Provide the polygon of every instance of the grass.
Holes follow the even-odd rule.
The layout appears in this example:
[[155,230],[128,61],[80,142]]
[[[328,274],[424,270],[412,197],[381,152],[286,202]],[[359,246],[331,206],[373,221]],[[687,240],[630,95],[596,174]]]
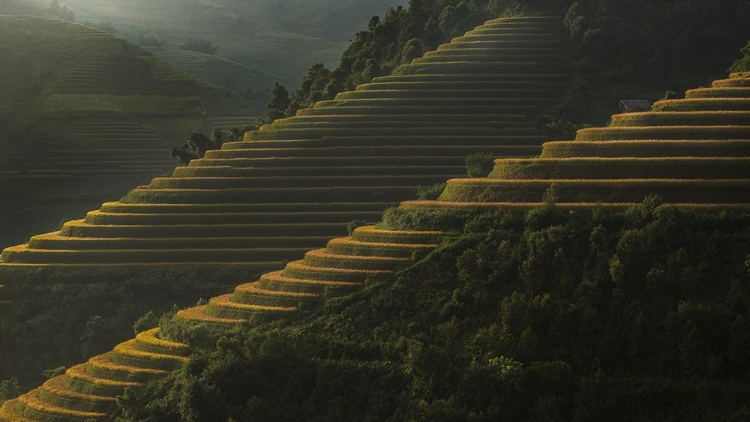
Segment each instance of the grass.
[[28,418],[18,412],[17,409],[20,404],[17,398],[12,400],[7,400],[4,404],[0,405],[0,420],[7,422],[38,422],[38,421]]
[[103,419],[107,414],[99,412],[89,412],[73,410],[51,404],[44,401],[40,398],[38,389],[32,391],[18,398],[19,408],[19,414],[45,422],[55,422],[63,418],[70,420],[75,420],[86,421],[92,419]]
[[504,106],[484,105],[471,105],[457,106],[452,104],[436,106],[436,105],[407,106],[399,105],[375,106],[360,105],[354,106],[338,106],[334,107],[302,109],[297,112],[297,116],[355,115],[367,114],[378,115],[389,115],[395,113],[413,115],[421,115],[426,113],[454,115],[464,114],[465,115],[490,115],[514,113],[523,113],[527,114],[538,110],[538,106],[534,105],[508,105]]
[[449,87],[442,87],[443,89],[438,88],[417,90],[413,89],[405,90],[387,90],[379,89],[359,90],[344,92],[337,95],[335,99],[340,100],[374,99],[381,98],[386,99],[409,98],[443,99],[446,98],[455,99],[474,98],[478,99],[491,98],[495,99],[500,98],[541,98],[548,99],[552,96],[556,95],[556,91],[552,89],[542,89],[538,87],[530,88],[521,88],[515,87],[511,88],[495,89],[488,87],[472,89]]
[[562,141],[545,143],[542,153],[541,158],[605,157],[669,157],[691,156],[696,157],[700,156],[709,157],[735,157],[750,156],[750,141],[646,141],[602,141],[576,142]]
[[64,384],[64,380],[62,376],[57,376],[46,381],[38,391],[40,399],[47,403],[72,410],[88,412],[108,412],[115,405],[116,401],[115,397],[103,396],[98,396],[74,392],[66,388]]
[[166,249],[86,250],[50,250],[30,249],[25,246],[6,247],[1,256],[3,262],[9,264],[52,264],[75,265],[96,264],[101,265],[152,264],[181,263],[204,264],[213,263],[274,262],[298,257],[305,252],[308,248],[264,248],[230,249],[226,248],[204,249],[191,248],[174,250]]
[[286,277],[310,280],[330,281],[339,282],[362,283],[366,278],[370,277],[387,276],[394,273],[390,270],[375,270],[353,269],[335,268],[306,265],[302,260],[289,262],[285,267],[282,274]]
[[143,383],[131,381],[121,381],[95,377],[87,373],[85,369],[86,364],[82,364],[71,367],[64,376],[64,386],[73,391],[81,393],[102,396],[110,396],[115,397],[123,393],[126,388],[137,388],[143,386]]
[[[290,222],[295,220],[310,223],[347,223],[353,219],[351,211],[337,212],[311,212],[225,213],[187,213],[173,214],[159,213],[155,214],[141,213],[136,214],[110,213],[104,213],[100,211],[93,211],[88,213],[84,221],[88,224],[105,225],[157,225],[162,224],[175,225],[210,224],[216,222],[223,224],[250,224]],[[373,218],[378,218],[381,212],[357,213],[359,217],[363,216]]]
[[[389,83],[447,83],[455,81],[460,84],[468,82],[477,83],[491,83],[499,81],[506,83],[532,83],[536,82],[545,83],[565,83],[570,76],[563,72],[556,73],[549,72],[543,73],[527,73],[505,74],[500,78],[495,73],[443,73],[437,72],[432,74],[396,75],[392,75],[374,78],[371,82],[372,84]],[[455,50],[459,47],[449,44],[445,44],[438,48],[438,51],[447,50]],[[481,48],[483,47],[476,46],[471,49]]]
[[210,299],[207,307],[204,312],[208,315],[220,318],[239,319],[244,319],[251,320],[260,314],[271,314],[277,317],[299,310],[297,306],[275,306],[256,304],[239,303],[232,301],[232,294],[227,294]]
[[436,248],[437,244],[420,244],[376,243],[356,241],[349,238],[339,238],[329,241],[325,249],[333,254],[342,255],[365,256],[394,257],[411,259],[416,253]]
[[136,334],[134,347],[138,350],[153,353],[169,354],[179,356],[188,356],[190,353],[190,348],[188,345],[171,341],[163,340],[158,337],[159,329],[155,328]]
[[703,98],[699,99],[666,100],[658,101],[653,104],[652,111],[750,111],[750,99],[746,98]]
[[189,204],[134,204],[118,202],[105,202],[101,207],[101,211],[113,213],[149,213],[153,214],[164,213],[170,214],[191,213],[233,213],[266,212],[270,213],[283,212],[296,212],[301,208],[311,212],[346,212],[367,211],[375,207],[385,207],[390,203],[318,203],[314,202],[290,204],[278,203],[248,204],[224,203],[199,204],[195,203]]
[[267,291],[272,291],[296,293],[302,293],[327,296],[349,293],[362,287],[362,283],[358,281],[353,282],[349,281],[341,281],[319,280],[285,277],[282,270],[263,274],[258,281],[258,286]]
[[714,87],[710,88],[706,88],[694,89],[686,91],[685,96],[686,99],[708,98],[746,98],[750,97],[750,87]]
[[611,127],[652,126],[701,126],[714,125],[719,126],[746,125],[750,125],[750,111],[704,111],[700,112],[657,112],[627,113],[612,116]]
[[115,381],[135,383],[144,383],[157,378],[167,375],[168,371],[159,369],[139,368],[119,364],[115,363],[110,360],[110,352],[105,354],[94,356],[85,364],[85,372],[95,378]]
[[556,100],[553,96],[546,98],[473,98],[468,97],[458,98],[397,98],[382,98],[338,100],[319,101],[314,105],[313,109],[322,109],[332,107],[338,108],[339,107],[380,107],[384,106],[393,107],[402,107],[406,106],[419,107],[440,107],[440,106],[457,108],[470,107],[480,107],[517,106],[519,107],[547,103]]
[[304,264],[315,267],[344,269],[365,270],[395,270],[409,262],[411,258],[397,258],[391,257],[369,256],[337,255],[333,254],[325,249],[318,249],[307,252],[303,261]]
[[136,340],[130,340],[116,345],[109,358],[115,363],[142,368],[168,370],[172,370],[179,366],[184,365],[189,360],[185,357],[158,353],[153,353],[140,350],[135,347]]
[[[214,203],[223,202],[248,203],[279,202],[292,203],[302,203],[315,201],[326,202],[380,202],[386,200],[393,202],[405,199],[414,194],[415,186],[394,186],[380,185],[377,190],[370,187],[341,186],[333,188],[329,187],[283,188],[229,188],[203,189],[160,189],[136,190],[128,194],[122,201],[133,203],[144,203],[148,202],[165,203]],[[424,184],[432,184],[435,180],[423,181]]]
[[284,248],[294,249],[299,248],[313,248],[324,244],[329,238],[328,236],[308,237],[249,237],[223,237],[193,238],[188,242],[183,238],[88,238],[68,237],[60,236],[56,232],[32,237],[29,242],[29,248],[38,249],[87,250],[158,249],[236,249],[267,248],[273,249]]
[[106,226],[88,225],[79,220],[65,223],[61,232],[63,236],[80,237],[111,238],[184,238],[206,237],[213,238],[223,236],[235,237],[246,236],[260,237],[273,236],[285,237],[306,235],[313,236],[324,236],[338,229],[343,230],[342,224],[309,224],[295,223],[273,224],[220,224],[221,222],[191,225],[189,229],[183,225],[110,225]]
[[394,187],[405,186],[412,187],[416,184],[428,184],[435,183],[435,178],[439,180],[441,175],[410,175],[409,179],[402,175],[328,176],[312,176],[304,178],[292,177],[223,177],[153,178],[148,189],[163,190],[171,189],[190,190],[255,189],[262,190],[283,189],[290,191],[310,189],[335,189],[340,188],[363,189],[375,187]]
[[[419,80],[415,78],[415,80],[399,82],[386,79],[380,82],[374,82],[357,86],[355,91],[386,90],[401,90],[416,91],[436,89],[439,90],[449,89],[453,90],[464,89],[472,90],[485,89],[501,90],[502,89],[562,89],[565,85],[560,81],[531,80],[527,81],[510,79],[492,80],[449,80]],[[462,55],[467,53],[460,50],[444,50],[443,54],[449,54],[453,53]],[[521,51],[527,51],[524,49],[518,49]]]
[[296,163],[293,161],[277,160],[277,166],[250,166],[243,168],[226,169],[214,167],[191,167],[178,168],[172,176],[177,177],[220,177],[223,172],[225,177],[272,177],[276,176],[291,177],[309,177],[376,176],[433,176],[437,177],[447,175],[458,176],[465,172],[465,168],[458,159],[454,159],[452,165],[443,163],[411,166],[408,157],[401,157],[402,166],[394,166],[394,160],[380,160],[385,163],[378,165],[377,160],[366,160],[368,166],[348,166],[352,164],[350,160],[345,161],[341,160],[337,163],[327,166],[317,163],[312,163],[307,167],[290,167]]
[[453,202],[540,202],[552,186],[558,202],[640,202],[649,195],[658,195],[666,202],[693,203],[750,203],[750,180],[682,180],[652,179],[602,180],[509,180],[485,179],[454,179],[449,182],[439,200]]
[[732,158],[717,157],[697,158],[693,157],[647,158],[609,158],[595,157],[593,158],[551,158],[522,160],[512,159],[498,160],[494,169],[488,177],[494,179],[512,180],[555,179],[644,179],[648,178],[661,179],[750,179],[750,157]]
[[712,83],[712,87],[716,88],[739,87],[750,87],[750,78],[728,78],[730,79],[717,80]]
[[233,319],[216,317],[206,314],[207,305],[204,305],[185,309],[180,311],[176,315],[177,318],[184,321],[189,321],[212,325],[217,324],[223,325],[227,324],[240,325],[249,322],[248,320],[236,318]]
[[379,229],[374,226],[363,226],[355,229],[352,236],[352,241],[388,244],[435,244],[444,233],[435,231],[406,231],[400,230],[396,231]]
[[722,140],[741,139],[747,139],[750,132],[750,126],[651,126],[649,127],[621,127],[581,129],[577,132],[576,141],[586,142],[591,141],[626,140],[689,140],[712,139]]
[[[422,146],[403,145],[369,146],[349,146],[310,148],[280,148],[258,149],[253,150],[252,156],[257,160],[264,159],[309,158],[333,159],[372,157],[386,157],[407,156],[424,157],[435,156],[444,157],[449,156],[458,157],[463,161],[468,154],[478,152],[493,152],[499,156],[535,156],[539,154],[540,146],[512,145],[474,145],[469,143],[461,145],[431,145],[429,149]],[[225,149],[217,151],[209,151],[204,159],[211,160],[246,160],[248,155],[246,150],[234,150]]]

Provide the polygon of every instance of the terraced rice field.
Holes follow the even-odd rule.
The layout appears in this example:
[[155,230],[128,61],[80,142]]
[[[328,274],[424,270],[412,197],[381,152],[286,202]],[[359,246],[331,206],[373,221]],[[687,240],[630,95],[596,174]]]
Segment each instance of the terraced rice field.
[[249,89],[255,90],[266,89],[273,86],[274,79],[272,75],[266,74],[239,63],[220,57],[198,52],[171,47],[143,47],[164,62],[175,68],[199,77],[214,84],[232,91],[243,91]]
[[[389,276],[437,247],[443,232],[417,232],[381,230],[370,225],[354,229],[353,236],[330,240],[326,248],[309,251],[302,260],[288,263],[284,270],[265,274],[257,281],[237,286],[233,293],[212,298],[207,305],[186,309],[178,313],[178,318],[197,324],[227,325],[263,322],[288,316],[300,310],[316,306],[327,298],[350,293],[362,287],[366,279]],[[157,328],[139,334],[133,339],[117,345],[112,351],[92,358],[85,364],[72,367],[62,376],[52,378],[36,389],[4,404],[0,409],[0,422],[31,421],[73,421],[104,420],[116,405],[116,397],[122,394],[126,388],[140,389],[147,381],[165,376],[170,371],[186,363],[190,351],[187,345],[159,339]]]
[[648,195],[658,194],[664,202],[695,207],[750,209],[750,114],[744,105],[750,102],[750,73],[739,73],[714,82],[711,87],[688,91],[685,99],[662,101],[655,104],[651,112],[614,115],[610,127],[581,129],[575,141],[547,142],[540,158],[496,159],[494,171],[485,179],[451,179],[438,201],[412,201],[402,204],[406,208],[421,209],[440,208],[457,209],[511,207],[531,208],[540,205],[545,194],[552,186],[556,201],[563,207],[604,205],[621,207],[640,202]]
[[62,177],[79,177],[106,176],[124,177],[130,175],[151,177],[173,171],[176,163],[169,153],[170,143],[135,119],[122,115],[74,118],[65,134],[77,148],[70,146],[65,149],[51,149],[45,152],[43,161],[23,174],[28,175],[46,175]]
[[186,345],[160,339],[158,335],[158,328],[138,334],[134,339],[119,344],[111,352],[91,358],[87,363],[71,367],[64,375],[52,378],[36,389],[16,399],[6,402],[0,409],[0,421],[10,422],[27,421],[75,421],[104,420],[116,405],[116,397],[122,394],[128,388],[140,388],[149,380],[165,376],[170,371],[186,363],[189,349]]
[[155,79],[152,75],[149,62],[129,58],[121,60],[91,61],[82,63],[70,70],[63,81],[56,88],[55,93],[60,94],[115,95],[151,95],[173,97],[194,96],[201,95],[196,84],[187,77],[168,81]]
[[[533,118],[544,113],[568,87],[564,48],[557,35],[562,23],[556,17],[494,19],[396,71],[393,76],[381,77],[288,118],[246,134],[244,141],[225,143],[221,150],[209,151],[204,158],[176,169],[171,176],[154,178],[149,185],[139,187],[117,203],[110,203],[80,220],[67,222],[61,231],[34,237],[28,244],[6,249],[0,258],[3,265],[27,266],[50,265],[125,265],[191,262],[194,255],[186,252],[199,250],[209,263],[228,265],[300,259],[306,250],[325,245],[321,240],[345,233],[346,223],[356,219],[374,222],[386,207],[415,196],[416,185],[430,185],[465,174],[465,157],[480,152],[499,156],[528,157],[537,155],[546,137]],[[115,164],[117,160],[111,157],[103,160]],[[314,254],[306,260],[320,259]],[[293,243],[282,243],[296,237]]]

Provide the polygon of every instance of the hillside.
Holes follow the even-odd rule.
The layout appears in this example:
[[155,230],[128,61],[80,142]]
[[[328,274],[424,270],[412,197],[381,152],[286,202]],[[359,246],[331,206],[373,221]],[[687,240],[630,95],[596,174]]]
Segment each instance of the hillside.
[[[119,201],[106,203],[80,220],[64,222],[62,230],[34,236],[28,244],[4,249],[0,266],[3,282],[15,291],[18,305],[2,322],[3,338],[23,338],[7,349],[6,360],[15,362],[3,376],[19,375],[33,379],[43,368],[77,360],[82,352],[76,344],[63,340],[83,335],[88,318],[99,315],[111,326],[96,347],[111,347],[104,339],[125,337],[130,320],[157,306],[167,306],[172,289],[180,288],[176,303],[189,303],[213,288],[212,296],[226,289],[238,278],[250,278],[302,256],[308,249],[324,246],[327,238],[346,233],[347,224],[355,219],[376,221],[385,208],[412,197],[418,184],[425,186],[465,173],[466,155],[479,152],[519,156],[537,155],[546,136],[533,117],[552,105],[564,86],[562,44],[553,36],[560,19],[536,17],[492,21],[426,57],[425,61],[404,66],[397,75],[382,78],[334,100],[300,112],[299,117],[279,121],[247,136],[244,142],[231,142],[167,176],[158,178]],[[124,291],[160,290],[146,299],[128,292],[126,300],[107,293],[105,300],[96,294],[114,284]],[[538,28],[544,34],[527,41],[511,34],[518,28]],[[498,37],[496,47],[484,40],[484,48],[474,52],[472,37]],[[46,344],[56,344],[44,361],[29,359],[32,351],[47,348]],[[561,63],[551,71],[535,63]],[[516,49],[506,50],[504,37],[510,37]],[[212,268],[216,271],[202,284],[198,282]],[[61,339],[55,343],[40,340],[50,335]],[[63,309],[68,317],[57,320]],[[138,275],[147,269],[148,278]],[[29,313],[38,317],[27,321]]]
[[[105,199],[117,199],[134,185],[145,183],[154,176],[171,171],[176,164],[169,156],[169,149],[191,131],[200,128],[206,117],[257,113],[221,89],[169,67],[137,47],[101,31],[78,24],[42,18],[16,18],[7,16],[0,18],[0,51],[6,64],[0,71],[0,88],[4,94],[0,100],[0,144],[5,152],[0,159],[0,176],[4,181],[1,196],[11,200],[4,202],[3,209],[10,212],[0,227],[0,244],[7,245],[21,241],[34,231],[58,228],[61,220],[81,213]],[[49,201],[57,201],[58,213],[48,213]]]
[[[195,0],[125,1],[119,0],[97,1],[71,0],[66,2],[77,14],[78,22],[105,22],[113,25],[118,35],[134,42],[144,33],[165,41],[172,47],[177,47],[192,38],[208,40],[220,48],[217,55],[246,67],[245,71],[259,72],[293,87],[312,63],[321,62],[334,65],[338,60],[352,34],[366,27],[371,16],[382,13],[392,6],[405,5],[405,0],[382,0],[365,2],[330,0],[311,2],[291,0],[280,1],[256,0],[225,0],[203,1]],[[221,73],[232,72],[232,66],[224,66],[208,80],[215,81],[221,78]],[[189,64],[179,68],[188,72],[195,64]],[[212,65],[222,64],[213,61]],[[261,88],[270,88],[271,84]]]
[[[451,180],[439,201],[407,203],[386,213],[379,227],[358,227],[350,238],[332,239],[325,249],[315,250],[252,283],[161,320],[160,328],[145,330],[108,353],[93,358],[0,408],[0,420],[57,418],[104,419],[114,411],[114,397],[119,395],[117,415],[134,420],[153,418],[162,421],[219,419],[286,420],[607,420],[620,421],[643,420],[740,420],[747,412],[747,321],[750,299],[744,284],[750,281],[750,201],[746,168],[733,173],[731,163],[749,161],[747,134],[750,74],[737,73],[706,88],[688,91],[686,98],[658,103],[651,112],[614,115],[611,127],[580,130],[576,141],[546,144],[540,159],[499,159],[488,178]],[[573,179],[549,150],[608,150],[626,165],[655,150],[665,154],[638,164],[637,176],[605,155],[592,158],[600,165],[581,171],[578,157],[565,155],[584,177]],[[533,204],[507,181],[525,180],[544,186],[546,204]],[[544,171],[558,176],[541,179],[526,173]],[[574,180],[582,180],[576,192],[563,189]],[[139,330],[156,324],[154,319],[137,323]],[[142,391],[146,379],[162,378]]]

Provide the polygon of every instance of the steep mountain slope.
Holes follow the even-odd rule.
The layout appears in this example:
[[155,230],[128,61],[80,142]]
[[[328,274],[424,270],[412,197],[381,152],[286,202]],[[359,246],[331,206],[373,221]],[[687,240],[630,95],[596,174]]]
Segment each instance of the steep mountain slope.
[[[668,208],[690,208],[699,210],[748,211],[750,207],[747,195],[747,176],[743,171],[731,172],[732,160],[748,160],[747,139],[735,139],[727,133],[748,135],[747,124],[750,120],[742,105],[747,97],[747,87],[750,79],[747,74],[733,74],[730,79],[715,81],[713,88],[688,91],[686,100],[674,100],[655,105],[655,112],[615,116],[613,120],[617,122],[628,121],[629,125],[614,125],[608,128],[586,129],[579,131],[577,141],[564,144],[554,143],[555,146],[567,146],[562,150],[569,151],[579,146],[589,152],[593,146],[597,151],[618,151],[616,155],[624,155],[622,151],[643,152],[637,157],[625,158],[631,165],[637,164],[639,191],[628,191],[628,173],[611,161],[612,154],[589,154],[590,159],[599,161],[599,167],[583,167],[584,172],[579,169],[579,173],[591,173],[595,177],[599,177],[598,172],[613,172],[618,179],[609,179],[607,192],[590,189],[588,183],[581,183],[582,189],[577,190],[578,202],[570,201],[567,191],[563,191],[568,202],[558,204],[562,209],[571,208],[586,210],[599,209],[597,216],[581,218],[602,221],[597,227],[601,233],[604,223],[613,225],[604,215],[606,211],[631,205],[623,202],[639,200],[654,194],[660,194],[669,206],[662,209],[671,225],[682,224],[682,217]],[[176,314],[178,326],[167,324],[163,327],[175,337],[195,332],[195,328],[201,326],[244,324],[258,324],[278,318],[288,317],[300,310],[311,309],[321,301],[362,288],[366,279],[372,285],[383,279],[392,278],[396,271],[409,265],[413,260],[438,247],[439,238],[449,233],[427,230],[430,223],[440,222],[442,230],[451,229],[444,223],[458,219],[464,209],[486,210],[491,207],[525,211],[542,204],[488,202],[485,198],[493,199],[495,192],[511,195],[515,191],[507,188],[498,175],[508,173],[508,163],[518,163],[517,158],[510,161],[499,159],[494,173],[486,179],[463,179],[451,182],[444,196],[452,197],[453,192],[459,192],[464,201],[456,205],[446,202],[407,202],[402,205],[401,212],[414,216],[424,212],[424,208],[445,210],[441,220],[428,217],[397,220],[393,211],[386,215],[385,222],[391,228],[359,227],[350,238],[335,239],[329,242],[326,249],[308,252],[303,260],[288,263],[283,271],[269,273],[261,277],[259,281],[238,286],[233,294],[212,298],[208,304],[184,310]],[[172,368],[175,362],[184,363],[184,359],[175,357],[176,350],[186,353],[188,345],[180,345],[158,339],[158,329],[138,334],[135,339],[116,347],[112,353],[93,358],[84,366],[77,366],[70,369],[61,377],[53,378],[40,388],[7,403],[0,410],[0,419],[9,420],[24,417],[34,420],[40,420],[70,417],[100,419],[105,417],[105,410],[113,408],[113,398],[125,388],[123,381],[149,368],[155,368],[161,371],[153,377],[163,376],[165,368],[160,362],[169,362]],[[548,388],[563,394],[559,389],[564,385],[573,386],[571,363],[558,360],[532,370],[532,379],[514,378],[497,393],[495,400],[506,400],[510,406],[512,396],[524,397],[526,386],[541,390],[542,400],[549,404]],[[484,258],[495,257],[504,253],[509,261],[518,260],[511,255],[509,239],[502,243],[495,250],[485,251],[474,249],[479,238],[469,238],[465,243],[446,247],[444,254],[458,260],[465,273],[456,275],[467,283],[472,279],[472,275],[482,277],[484,269],[477,267],[503,265],[492,260],[487,262],[473,261],[474,255],[461,255],[462,247]],[[526,217],[527,232],[536,224],[543,228],[545,237],[563,233],[573,237],[571,221],[565,226],[544,222],[544,218],[563,220],[562,216],[554,216],[555,211],[545,209],[530,213]],[[467,231],[486,240],[500,232],[511,232],[512,224],[518,224],[511,216],[487,215],[472,223],[479,226],[479,232]],[[635,249],[632,240],[626,244],[618,244],[617,255],[619,265],[612,264],[611,275],[624,283],[630,277],[629,266],[633,264]],[[703,384],[700,392],[681,386],[679,379],[663,378],[659,382],[681,390],[674,393],[679,399],[693,395],[705,399],[704,394],[715,391],[728,392],[721,384]],[[595,381],[605,383],[610,382],[641,387],[638,397],[650,396],[654,393],[647,384],[656,380],[625,378],[611,373],[608,379]],[[546,240],[538,238],[534,240],[536,247],[541,248],[549,243],[561,242],[554,251],[556,261],[565,260],[563,250],[575,252],[572,246],[559,239]],[[552,282],[535,278],[546,270],[539,263],[525,262],[523,267],[531,273],[522,276],[527,278],[526,283],[534,282],[548,285]],[[521,371],[520,363],[503,356],[501,363],[490,361],[484,364],[486,371],[509,371],[512,366]],[[458,347],[455,343],[458,333],[457,318],[453,316],[452,325],[440,325],[449,339],[453,337],[454,343],[441,342],[440,348],[453,350]],[[487,332],[477,331],[472,348],[491,352],[494,347],[481,341],[496,335],[488,328]],[[668,167],[670,177],[686,175],[684,165],[695,171],[691,182],[663,181],[665,163],[674,164]],[[460,296],[475,293],[481,286],[450,287],[454,302],[462,300]],[[558,399],[555,406],[536,410],[560,416],[570,411]],[[535,301],[538,311],[550,314],[555,311],[544,304],[553,301],[548,295]],[[618,139],[629,133],[662,134],[656,139]],[[644,206],[640,209],[636,207],[630,212],[638,218],[649,218],[655,211]],[[704,312],[700,305],[681,304],[679,313],[698,313]],[[511,410],[479,404],[467,399],[474,406],[488,406],[488,412],[522,412],[514,406]],[[483,180],[490,190],[474,191],[464,188],[464,180],[470,181],[469,187],[476,185]],[[97,371],[97,366],[118,364],[125,364],[118,367],[120,373]],[[695,188],[691,190],[663,189],[664,183],[676,185],[687,183]],[[507,343],[510,332],[515,332],[512,321],[504,321],[506,334],[497,336]],[[654,150],[664,155],[658,160],[636,161],[643,155],[653,155]],[[472,384],[484,379],[490,383],[504,380],[507,374],[496,380],[492,377],[463,380]],[[545,162],[545,158],[520,160],[527,165],[524,170],[534,169],[528,165]],[[561,179],[529,179],[536,183],[551,186]],[[106,391],[78,385],[95,385],[119,384]],[[526,350],[536,350],[537,345],[529,339],[533,334],[526,334]],[[680,140],[687,133],[699,134],[703,140]],[[509,314],[514,312],[507,298],[503,302],[503,313]],[[460,384],[457,388],[467,390],[484,397],[484,389],[474,390]],[[608,404],[587,411],[604,412],[617,405]],[[710,378],[717,376],[705,372],[703,368],[697,368],[694,374]],[[414,359],[429,359],[425,356],[415,358],[420,352],[410,347],[408,354]],[[617,391],[618,398],[631,401],[631,393]],[[81,377],[80,373],[88,373],[86,383],[80,384],[73,381]],[[541,330],[552,322],[543,318],[536,330]],[[412,367],[407,373],[416,374],[428,369]],[[717,165],[727,169],[725,173],[710,171]],[[732,388],[747,389],[746,383],[737,382]],[[721,405],[723,411],[733,411],[737,406]],[[711,161],[713,166],[700,166],[700,159]],[[691,350],[682,352],[684,356],[691,352],[694,357],[703,352]],[[695,111],[696,108],[724,109],[721,111]],[[701,218],[708,224],[711,217],[699,217],[695,214],[693,222]],[[193,327],[182,332],[178,329],[180,324]],[[143,386],[141,381],[127,385],[133,388]],[[482,232],[484,225],[494,229],[491,233]],[[601,241],[594,239],[592,234],[586,241],[590,243]],[[703,184],[710,185],[711,190],[700,190]],[[511,299],[519,303],[523,299],[515,295]],[[592,185],[604,183],[599,179],[593,179]],[[472,360],[471,369],[482,364]],[[436,265],[440,262],[440,257],[429,261]],[[695,323],[688,314],[679,318],[688,318],[688,322]],[[638,230],[631,229],[628,233],[633,237]],[[625,285],[621,294],[630,295]],[[726,217],[724,224],[732,223],[731,217]],[[630,348],[639,348],[642,344],[630,344]],[[434,385],[423,385],[422,388],[435,389]],[[609,220],[615,220],[619,218],[615,212]],[[458,304],[454,303],[454,312],[459,313]],[[236,365],[237,360],[220,365]],[[741,340],[732,340],[734,346],[738,346]],[[699,335],[697,326],[692,332],[695,336]],[[500,277],[496,272],[485,277]],[[229,340],[224,339],[222,347],[226,347]],[[148,345],[154,343],[165,345],[158,347]],[[518,402],[518,407],[531,404]],[[690,131],[686,133],[685,125],[690,125]],[[671,112],[666,110],[686,110],[690,111]],[[694,306],[685,312],[681,308]],[[694,343],[683,338],[682,343]],[[648,240],[641,238],[641,246]],[[604,261],[613,262],[606,255]],[[563,322],[554,322],[559,326],[564,326]],[[250,408],[261,413],[261,408]],[[599,378],[604,376],[600,367]],[[566,167],[559,167],[556,171],[562,171]],[[622,184],[626,187],[613,190]],[[733,123],[728,130],[726,123]],[[448,407],[448,403],[443,403],[442,408]],[[646,122],[659,123],[650,126]],[[610,134],[611,140],[607,140],[606,134]],[[127,358],[129,352],[135,357]],[[593,341],[584,336],[584,341]],[[739,234],[727,233],[733,237]],[[650,278],[654,269],[648,272]],[[415,272],[426,271],[418,268]],[[673,239],[679,244],[681,239]],[[513,195],[504,197],[514,199]],[[592,229],[584,224],[586,230]],[[580,160],[574,156],[571,160]],[[573,259],[569,265],[575,265]],[[412,390],[412,394],[421,394]],[[479,284],[484,279],[478,278]],[[445,358],[439,355],[434,358]],[[556,277],[564,277],[558,273]],[[607,332],[615,331],[616,327]],[[440,407],[435,412],[440,413]]]
[[563,45],[557,38],[558,18],[535,17],[501,19],[489,22],[384,77],[299,112],[295,117],[278,121],[246,136],[245,141],[225,143],[221,150],[209,151],[204,159],[192,161],[189,166],[176,169],[172,176],[157,178],[122,199],[87,214],[86,219],[66,222],[60,232],[34,237],[29,244],[4,250],[2,266],[71,265],[122,265],[152,263],[195,263],[189,250],[200,251],[201,262],[228,265],[293,259],[344,229],[345,224],[353,219],[374,220],[387,205],[409,198],[418,184],[429,185],[463,173],[465,156],[479,151],[500,156],[532,156],[546,137],[535,117],[552,105],[565,87],[565,65]]

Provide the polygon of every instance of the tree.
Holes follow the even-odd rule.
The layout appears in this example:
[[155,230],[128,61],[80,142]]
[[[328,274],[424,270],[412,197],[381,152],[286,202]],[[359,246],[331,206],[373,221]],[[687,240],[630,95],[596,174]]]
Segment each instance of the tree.
[[218,149],[220,147],[210,139],[201,133],[193,132],[185,140],[183,144],[172,148],[171,155],[174,158],[179,158],[180,162],[186,165],[193,159],[202,158],[208,150]]
[[285,112],[291,103],[288,91],[284,86],[276,82],[273,89],[271,96],[267,105],[268,109],[267,117],[270,122],[274,121],[285,116]]
[[210,41],[201,39],[194,39],[190,38],[190,40],[179,46],[179,49],[199,52],[211,55],[215,55],[218,51],[218,47],[214,46]]

